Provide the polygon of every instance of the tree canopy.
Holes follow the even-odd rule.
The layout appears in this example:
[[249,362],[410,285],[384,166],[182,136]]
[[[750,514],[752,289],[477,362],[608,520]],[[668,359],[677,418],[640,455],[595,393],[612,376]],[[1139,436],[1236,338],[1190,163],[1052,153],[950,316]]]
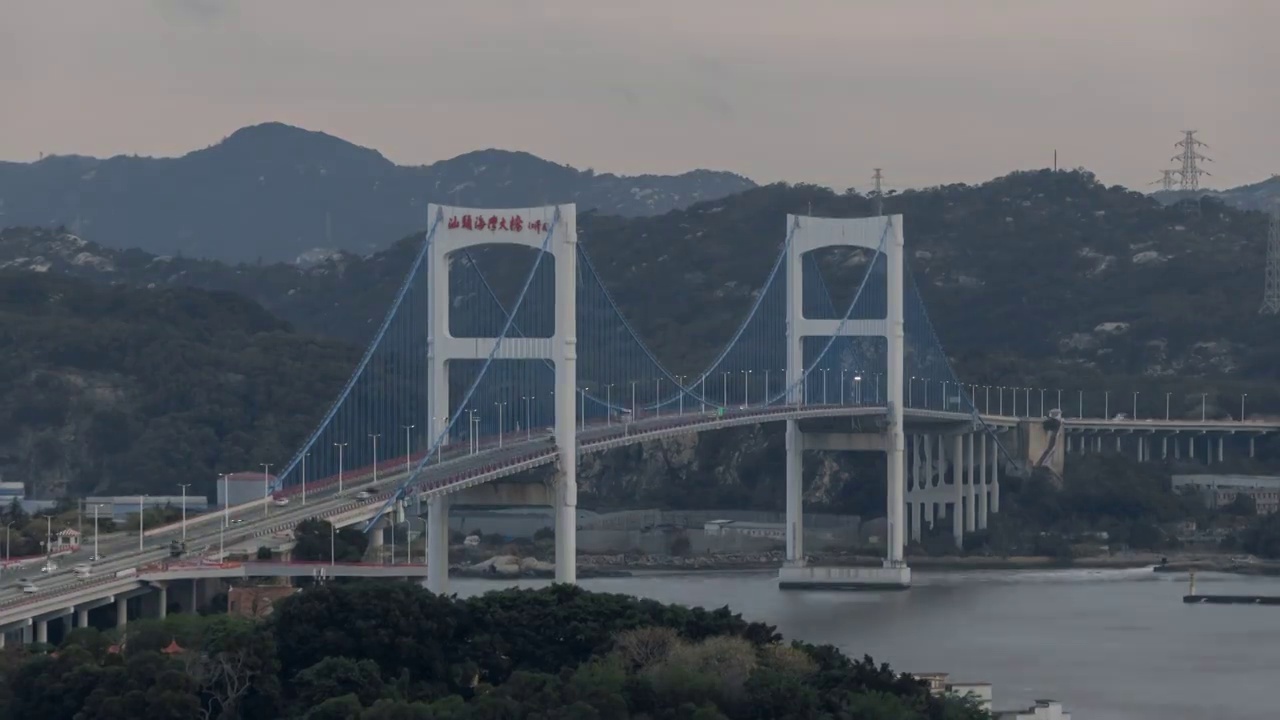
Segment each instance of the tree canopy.
[[782,642],[772,626],[748,622],[725,609],[706,611],[560,585],[541,590],[504,590],[465,600],[436,596],[407,583],[355,583],[318,586],[281,602],[270,620],[261,623],[227,616],[176,616],[131,624],[115,644],[95,629],[70,632],[54,653],[45,647],[11,648],[0,654],[0,716],[64,720],[157,718],[162,720],[211,719],[477,720],[562,718],[741,719],[979,720],[990,717],[967,700],[930,694],[923,683],[866,658],[853,661],[834,647]]

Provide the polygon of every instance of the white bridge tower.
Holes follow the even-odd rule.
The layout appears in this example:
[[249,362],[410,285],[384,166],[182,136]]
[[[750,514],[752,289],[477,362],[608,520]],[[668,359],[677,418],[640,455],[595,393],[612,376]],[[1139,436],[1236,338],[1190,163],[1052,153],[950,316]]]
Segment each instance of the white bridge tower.
[[[429,296],[428,307],[429,436],[434,438],[445,428],[451,415],[447,369],[450,360],[551,360],[555,369],[554,423],[559,462],[555,483],[556,581],[570,583],[576,582],[576,509],[577,503],[576,458],[577,448],[575,407],[576,381],[576,209],[574,204],[510,210],[459,208],[429,204],[429,221],[438,224],[427,262]],[[449,325],[450,292],[449,265],[454,254],[468,247],[498,244],[522,245],[541,250],[548,231],[552,234],[545,250],[554,258],[555,319],[553,336],[543,338],[505,337],[494,351],[499,338],[456,338],[451,335]],[[438,594],[448,591],[448,496],[439,492],[428,496],[427,529],[428,589]]]

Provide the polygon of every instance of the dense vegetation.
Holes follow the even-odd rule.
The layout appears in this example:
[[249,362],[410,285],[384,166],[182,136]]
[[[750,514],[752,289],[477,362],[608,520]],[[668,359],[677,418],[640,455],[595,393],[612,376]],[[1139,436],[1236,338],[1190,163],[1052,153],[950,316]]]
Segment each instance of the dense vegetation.
[[234,295],[179,288],[148,290],[99,286],[70,278],[18,272],[0,272],[0,395],[0,470],[5,480],[27,482],[29,494],[48,497],[104,491],[178,494],[178,483],[194,483],[192,493],[210,494],[219,472],[261,468],[259,462],[281,463],[288,458],[345,379],[358,356],[353,348],[338,342],[301,336],[253,303]]
[[754,186],[750,180],[731,173],[701,170],[674,176],[623,177],[574,169],[519,152],[484,150],[425,166],[398,166],[377,152],[326,134],[267,122],[237,131],[217,144],[176,158],[51,156],[34,163],[0,163],[0,198],[9,224],[62,223],[113,248],[141,248],[156,254],[214,258],[230,262],[289,261],[314,248],[342,249],[362,253],[383,249],[394,239],[421,229],[429,202],[481,207],[511,207],[576,202],[578,207],[622,215],[657,214],[701,200],[716,198]]
[[260,625],[239,618],[174,615],[165,620],[131,623],[113,651],[111,634],[91,629],[73,630],[53,653],[46,647],[12,648],[0,655],[0,716],[48,720],[223,719],[404,720],[649,718],[690,720],[741,719],[977,720],[989,716],[964,700],[931,696],[922,684],[868,658],[854,662],[832,647],[782,643],[772,626],[747,622],[725,609],[708,612],[617,595],[592,594],[566,585],[538,591],[506,590],[464,600],[435,596],[409,584],[338,584],[313,588],[278,604],[270,620]]

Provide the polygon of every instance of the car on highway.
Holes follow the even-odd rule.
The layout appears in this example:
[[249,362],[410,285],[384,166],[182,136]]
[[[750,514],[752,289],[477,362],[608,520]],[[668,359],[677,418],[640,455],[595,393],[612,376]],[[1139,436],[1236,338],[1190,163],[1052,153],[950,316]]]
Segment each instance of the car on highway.
[[232,520],[231,519],[231,524],[241,524],[245,522],[243,518],[236,518]]
[[285,497],[278,497],[273,500],[274,505],[281,507],[289,505],[289,499]]
[[35,584],[29,581],[24,580],[22,583],[22,591],[25,593],[36,593],[39,589]]
[[356,496],[357,500],[363,500],[368,499],[373,496],[369,491],[365,490],[361,490],[363,491],[358,492]]
[[50,573],[58,569],[58,565],[53,562],[48,562],[42,566],[40,571],[43,573]]

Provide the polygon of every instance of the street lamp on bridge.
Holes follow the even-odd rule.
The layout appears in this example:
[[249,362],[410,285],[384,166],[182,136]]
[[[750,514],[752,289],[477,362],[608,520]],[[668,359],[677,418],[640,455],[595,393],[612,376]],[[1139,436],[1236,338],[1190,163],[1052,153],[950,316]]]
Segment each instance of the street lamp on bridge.
[[264,516],[269,515],[270,499],[269,474],[269,469],[272,463],[260,463],[263,467],[264,493]]
[[[182,493],[181,516],[181,538],[184,543],[186,539],[186,489],[191,486],[190,482],[185,484],[179,484]],[[95,545],[96,543],[96,525],[95,527]]]
[[334,442],[333,444],[338,450],[338,494],[341,495],[343,491],[343,477],[344,469],[343,456],[344,448],[350,444],[346,442]]
[[1244,423],[1245,417],[1245,400],[1247,396],[1247,393],[1241,393],[1241,406],[1240,421]]
[[378,480],[377,476],[378,466],[378,440],[381,434],[371,433],[370,436],[372,442],[373,464],[372,477],[373,482],[376,486]]
[[506,402],[496,402],[494,403],[498,410],[498,447],[503,448],[503,420],[504,416],[503,412]]
[[1202,422],[1205,422],[1207,418],[1207,393],[1202,393]]
[[407,477],[411,472],[411,432],[417,425],[412,424],[402,426],[405,431],[406,439],[406,463],[405,468]]
[[1133,394],[1133,411],[1132,418],[1137,421],[1138,418],[1138,400],[1139,392],[1135,391]]

